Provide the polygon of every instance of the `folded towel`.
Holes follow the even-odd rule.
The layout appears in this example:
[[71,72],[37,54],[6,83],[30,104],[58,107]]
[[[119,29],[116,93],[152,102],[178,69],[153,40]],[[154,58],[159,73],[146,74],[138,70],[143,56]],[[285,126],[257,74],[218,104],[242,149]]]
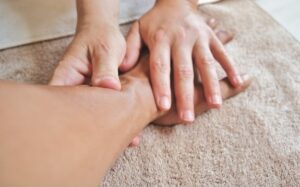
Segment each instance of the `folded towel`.
[[[65,0],[67,1],[55,0],[0,0],[0,49],[17,46],[19,45],[66,36],[73,34],[75,30],[76,20],[75,1]],[[120,23],[126,23],[138,18],[154,5],[155,0],[120,0]],[[219,1],[217,0],[199,0],[199,4],[209,3]]]
[[[220,28],[230,29],[236,34],[234,40],[226,47],[241,72],[247,72],[256,77],[248,90],[238,96],[226,101],[220,110],[212,110],[198,117],[194,123],[188,126],[180,125],[168,128],[150,126],[145,129],[140,147],[126,150],[112,169],[107,174],[103,186],[224,186],[299,186],[300,182],[300,53],[300,44],[283,28],[264,12],[251,0],[227,0],[220,3],[201,7],[201,13],[217,18],[221,24]],[[71,39],[68,37],[19,47],[0,51],[0,79],[8,79],[30,83],[47,83]],[[122,30],[130,25],[122,25]]]

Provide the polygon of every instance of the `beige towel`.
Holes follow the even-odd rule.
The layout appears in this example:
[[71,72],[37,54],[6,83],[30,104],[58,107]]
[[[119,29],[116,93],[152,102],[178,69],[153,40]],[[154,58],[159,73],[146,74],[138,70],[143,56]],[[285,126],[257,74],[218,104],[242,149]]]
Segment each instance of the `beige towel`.
[[[75,0],[21,0],[0,0],[0,49],[17,46],[19,45],[66,36],[73,34],[75,30],[76,21]],[[138,18],[154,5],[155,0],[120,0],[120,23],[126,23]],[[219,1],[217,0],[199,0],[199,4],[209,3]]]
[[[268,187],[291,186],[299,186],[300,182],[300,63],[300,44],[288,33],[250,0],[227,0],[221,3],[201,7],[202,12],[217,18],[224,28],[230,29],[236,33],[235,40],[226,47],[229,53],[235,60],[237,65],[242,72],[248,72],[256,77],[251,87],[244,93],[225,102],[220,111],[212,110],[197,118],[193,125],[186,126],[178,126],[170,128],[163,128],[150,126],[145,129],[141,146],[126,150],[115,165],[108,173],[104,182],[103,186],[244,186],[264,186]],[[57,63],[71,38],[64,38],[6,50],[0,52],[0,78],[33,83],[47,83]]]

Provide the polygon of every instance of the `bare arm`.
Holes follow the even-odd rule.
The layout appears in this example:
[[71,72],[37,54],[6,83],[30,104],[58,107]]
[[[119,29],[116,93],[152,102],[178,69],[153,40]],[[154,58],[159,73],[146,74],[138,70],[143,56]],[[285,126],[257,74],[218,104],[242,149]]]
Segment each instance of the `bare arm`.
[[[149,80],[147,65],[148,58],[143,58],[139,65],[131,72],[121,77],[122,91],[116,91],[107,89],[82,86],[74,87],[57,87],[24,85],[5,82],[0,82],[0,180],[0,186],[96,186],[119,155],[125,149],[132,139],[138,133],[150,122],[162,115],[157,109]],[[249,84],[249,80],[245,79],[244,85],[238,89],[234,89],[225,81],[221,81],[222,89],[224,98],[231,96],[245,89]],[[195,94],[195,101],[199,112],[202,112],[208,108],[205,102],[202,87],[198,85]],[[176,123],[178,119],[175,110],[165,114],[155,122],[163,124]]]
[[[150,87],[134,80],[125,80],[129,86],[121,92],[107,89],[86,87],[53,87],[24,85],[5,82],[0,82],[0,166],[0,186],[97,186],[101,178],[117,157],[128,145],[134,136],[138,134],[156,115],[156,109]],[[141,88],[143,93],[138,92]]]
[[81,26],[81,25],[93,23],[93,24],[98,23],[104,23],[108,24],[109,23],[118,25],[119,11],[119,0],[77,0],[77,14],[78,18],[77,22],[77,26]]

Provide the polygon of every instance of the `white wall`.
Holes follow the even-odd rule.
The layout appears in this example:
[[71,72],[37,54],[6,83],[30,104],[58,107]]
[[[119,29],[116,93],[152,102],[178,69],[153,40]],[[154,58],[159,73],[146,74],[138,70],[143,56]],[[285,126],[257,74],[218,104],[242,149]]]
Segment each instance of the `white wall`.
[[300,41],[300,0],[256,0],[257,3],[270,14],[282,25],[290,32]]

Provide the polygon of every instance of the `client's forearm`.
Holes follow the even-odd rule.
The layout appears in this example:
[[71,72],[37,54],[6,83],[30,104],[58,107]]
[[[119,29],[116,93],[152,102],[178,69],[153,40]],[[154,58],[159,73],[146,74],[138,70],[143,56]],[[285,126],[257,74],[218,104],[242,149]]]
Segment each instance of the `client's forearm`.
[[[143,58],[134,70],[122,77],[122,91],[99,88],[93,88],[85,86],[73,87],[58,87],[34,86],[10,83],[0,81],[0,186],[96,186],[117,157],[127,146],[135,135],[141,131],[149,122],[154,120],[160,115],[157,110],[149,81],[145,64],[147,60]],[[237,94],[249,86],[250,78],[243,77],[243,86],[236,88],[231,87],[227,80],[220,81],[222,93],[224,99]],[[195,95],[195,103],[198,107],[196,111],[202,112],[208,109],[205,102],[201,85],[197,83]],[[175,107],[171,111],[155,122],[162,124],[178,123]]]
[[86,87],[57,87],[33,86],[0,82],[0,164],[0,186],[95,186],[120,153],[126,148],[134,136],[156,117],[157,112],[150,85],[146,78],[142,79],[132,78],[123,76],[123,90],[120,92],[107,89]]

